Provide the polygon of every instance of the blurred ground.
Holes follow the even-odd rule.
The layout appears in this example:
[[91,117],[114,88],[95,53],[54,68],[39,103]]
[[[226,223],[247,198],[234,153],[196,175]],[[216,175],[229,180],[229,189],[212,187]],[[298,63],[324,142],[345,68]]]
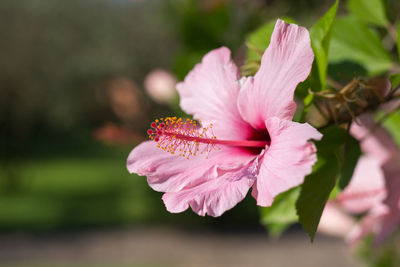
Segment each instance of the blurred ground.
[[30,234],[0,234],[0,266],[7,266],[168,266],[186,266],[190,267],[203,266],[305,266],[309,267],[314,266],[335,267],[360,266],[352,256],[343,241],[336,239],[319,236],[311,244],[305,233],[298,232],[286,234],[279,241],[268,238],[266,234],[258,232],[246,233],[227,233],[204,231],[190,231],[167,228],[136,228],[132,229],[49,234],[42,236],[37,236]]

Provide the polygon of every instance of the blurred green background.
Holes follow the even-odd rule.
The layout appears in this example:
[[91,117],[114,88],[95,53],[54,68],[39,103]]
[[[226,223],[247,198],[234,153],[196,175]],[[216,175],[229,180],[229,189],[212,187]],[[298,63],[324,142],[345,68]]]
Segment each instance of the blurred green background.
[[49,0],[1,0],[0,5],[0,49],[1,53],[0,68],[0,231],[30,230],[35,231],[146,224],[172,224],[223,228],[230,227],[259,228],[258,210],[253,199],[249,198],[218,219],[198,217],[190,211],[176,215],[166,212],[159,193],[150,190],[145,178],[129,174],[125,166],[126,158],[134,145],[146,139],[145,132],[150,122],[157,117],[179,113],[176,99],[167,103],[158,103],[150,98],[144,89],[145,76],[152,70],[162,68],[170,71],[178,80],[182,80],[190,69],[210,50],[225,45],[233,51],[234,60],[240,65],[245,58],[244,38],[264,22],[274,18],[288,16],[308,27],[320,17],[334,1],[300,0],[231,1],[215,0],[202,1],[186,0],[84,0],[53,1]]

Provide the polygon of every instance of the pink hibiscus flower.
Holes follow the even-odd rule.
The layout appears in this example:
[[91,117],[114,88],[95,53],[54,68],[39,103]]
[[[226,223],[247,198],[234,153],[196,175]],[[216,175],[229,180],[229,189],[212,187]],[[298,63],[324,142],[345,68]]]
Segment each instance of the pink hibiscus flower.
[[[334,199],[328,202],[323,213],[318,227],[318,231],[324,233],[337,236],[345,237],[351,245],[355,244],[367,234],[371,232],[374,227],[376,228],[375,222],[379,220],[379,218],[387,213],[387,209],[383,202],[387,195],[385,184],[384,174],[381,168],[378,158],[370,154],[360,157],[349,185]],[[367,215],[358,223],[352,215],[359,215],[363,213]]]
[[[311,48],[309,34],[305,28],[278,20],[271,38],[270,45],[263,55],[260,68],[254,77],[240,78],[239,71],[231,59],[229,50],[224,47],[212,51],[205,55],[201,63],[197,65],[177,87],[181,100],[180,104],[183,110],[202,122],[203,128],[198,128],[195,121],[170,118],[152,123],[152,129],[147,133],[155,139],[139,144],[130,154],[127,161],[127,167],[130,172],[147,176],[148,183],[154,190],[165,192],[162,198],[168,211],[175,213],[184,211],[190,206],[192,210],[200,215],[220,216],[225,211],[232,208],[245,197],[249,189],[253,187],[252,194],[260,206],[270,206],[275,196],[302,183],[305,176],[311,172],[312,166],[316,162],[315,147],[309,140],[322,138],[321,134],[307,123],[303,124],[291,121],[297,107],[293,99],[294,91],[298,83],[306,79],[310,72],[314,56]],[[196,155],[204,150],[208,156]],[[186,159],[178,154],[191,158]],[[162,151],[159,147],[169,152]]]
[[[375,244],[381,243],[386,238],[390,235],[400,222],[400,164],[400,152],[390,136],[382,127],[375,125],[371,114],[366,114],[359,117],[360,125],[353,124],[351,131],[352,135],[361,141],[361,148],[366,154],[361,157],[356,167],[351,181],[344,191],[339,194],[337,198],[327,204],[322,215],[318,230],[325,233],[342,236],[346,238],[350,245],[354,246],[363,238],[367,235],[372,233],[376,235],[375,240]],[[351,215],[355,215],[365,213],[361,220],[357,222]]]
[[382,202],[376,202],[371,208],[367,214],[351,232],[347,238],[350,244],[355,244],[365,236],[371,233],[376,234],[374,242],[378,244],[384,241],[398,226],[400,222],[400,152],[398,147],[394,142],[390,134],[381,127],[376,125],[371,114],[366,114],[360,118],[362,126],[355,126],[352,132],[357,138],[362,139],[361,146],[365,152],[375,156],[380,165],[384,176],[385,190],[385,197]]

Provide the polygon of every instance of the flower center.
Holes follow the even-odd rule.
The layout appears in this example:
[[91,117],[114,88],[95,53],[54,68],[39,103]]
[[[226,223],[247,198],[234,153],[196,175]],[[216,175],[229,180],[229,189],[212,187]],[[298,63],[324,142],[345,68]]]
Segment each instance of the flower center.
[[207,127],[200,127],[197,121],[190,119],[185,119],[174,117],[168,117],[164,118],[158,119],[151,123],[151,127],[147,132],[150,139],[156,142],[158,147],[167,152],[188,158],[196,155],[210,152],[217,149],[217,145],[221,145],[246,148],[244,149],[251,151],[256,150],[258,151],[270,145],[270,141],[264,140],[225,140],[217,139],[212,130],[214,124],[211,124]]

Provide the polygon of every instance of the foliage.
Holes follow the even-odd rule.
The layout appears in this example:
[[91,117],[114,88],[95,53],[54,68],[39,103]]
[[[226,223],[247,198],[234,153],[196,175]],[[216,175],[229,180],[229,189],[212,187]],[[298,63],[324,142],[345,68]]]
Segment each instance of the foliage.
[[[336,20],[331,42],[331,50],[329,56],[329,60],[332,64],[347,63],[351,63],[355,66],[348,71],[355,71],[356,74],[363,75],[365,74],[371,76],[381,74],[390,69],[392,62],[389,54],[384,47],[378,34],[357,18],[353,16],[350,15],[344,16]],[[346,75],[345,71],[340,71]]]
[[388,18],[387,20],[386,13],[384,3],[382,0],[371,0],[367,1],[363,0],[351,0],[347,2],[347,7],[351,13],[358,17],[361,20],[367,23],[373,24],[379,26],[385,27],[388,23]]
[[[279,195],[271,207],[261,209],[261,222],[274,234],[279,234],[298,219],[313,241],[326,201],[343,191],[351,180],[355,168],[362,153],[359,142],[346,130],[352,123],[357,123],[355,117],[363,112],[376,110],[380,102],[389,100],[394,97],[400,83],[399,64],[396,53],[400,56],[400,50],[396,51],[395,46],[399,49],[399,33],[396,39],[392,20],[387,16],[385,3],[380,0],[349,0],[346,5],[348,12],[335,17],[340,3],[336,0],[331,7],[310,29],[310,36],[315,59],[310,76],[297,87],[296,94],[300,107],[294,119],[302,122],[320,116],[319,122],[314,119],[308,122],[324,127],[320,129],[324,135],[323,140],[316,142],[318,159],[311,174],[306,177],[302,186]],[[274,20],[271,20],[249,35],[246,42],[248,48],[246,64],[242,70],[245,75],[253,74],[257,71],[262,53],[267,46],[273,29]],[[400,148],[400,115],[396,110],[383,119],[383,126],[390,132]],[[390,95],[382,95],[377,103],[370,100],[382,92],[383,87],[375,86],[369,79],[383,76],[391,80],[392,88]],[[354,98],[356,103],[361,99],[360,92],[368,88],[375,96],[365,96],[366,101],[372,107],[364,108],[348,99]],[[296,210],[291,206],[295,202]],[[400,34],[400,25],[397,30]]]
[[[332,32],[333,22],[334,22],[339,2],[338,0],[335,3],[325,14],[310,30],[310,35],[312,42],[312,47],[315,54],[315,63],[317,66],[318,73],[318,77],[320,82],[320,90],[325,89],[326,85],[326,77],[328,62],[328,56],[331,36]],[[313,71],[315,72],[315,67]]]
[[391,74],[389,77],[389,79],[393,88],[398,87],[400,84],[400,74]]
[[298,217],[296,213],[295,207],[295,203],[299,195],[300,190],[299,186],[295,188],[291,189],[286,192],[282,193],[275,198],[273,203],[271,207],[265,207],[261,208],[261,223],[265,224],[272,235],[278,236],[284,231],[292,224],[298,221]]
[[400,112],[398,111],[393,113],[389,116],[386,119],[383,123],[383,125],[391,134],[393,138],[399,147],[400,147]]

